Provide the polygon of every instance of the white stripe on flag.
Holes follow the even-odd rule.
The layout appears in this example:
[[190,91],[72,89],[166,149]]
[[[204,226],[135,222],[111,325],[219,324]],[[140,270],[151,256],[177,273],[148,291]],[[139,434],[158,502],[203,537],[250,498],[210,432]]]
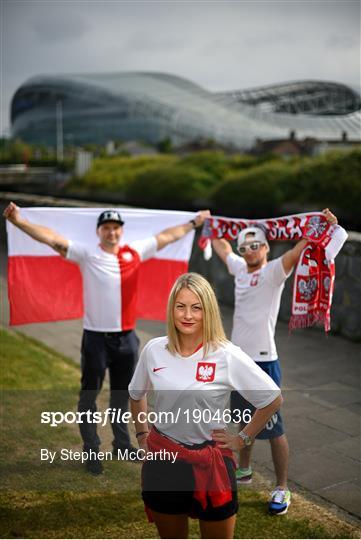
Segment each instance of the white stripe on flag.
[[[21,208],[21,216],[31,222],[51,228],[67,239],[91,246],[98,244],[98,238],[96,234],[96,224],[99,214],[109,208],[93,208],[89,209],[52,207],[53,208]],[[128,243],[152,236],[167,228],[185,223],[195,217],[195,213],[172,211],[139,209],[117,208],[125,222],[123,242]],[[8,243],[8,256],[14,256],[18,255],[45,256],[57,255],[51,248],[34,240],[7,221]],[[179,261],[189,261],[195,232],[191,232],[178,241],[167,246],[156,254],[156,258]]]

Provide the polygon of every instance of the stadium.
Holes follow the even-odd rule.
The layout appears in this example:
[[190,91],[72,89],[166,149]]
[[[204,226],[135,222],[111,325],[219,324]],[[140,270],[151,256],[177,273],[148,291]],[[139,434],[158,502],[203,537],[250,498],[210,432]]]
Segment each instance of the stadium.
[[25,82],[14,94],[11,105],[11,136],[29,143],[56,146],[57,130],[61,129],[65,144],[83,145],[87,143],[104,144],[111,140],[138,140],[154,145],[167,138],[175,145],[181,145],[200,139],[213,140],[220,144],[247,151],[253,148],[257,140],[271,140],[288,138],[292,132],[299,139],[311,137],[321,141],[360,141],[360,93],[352,88],[335,82],[312,81],[302,81],[229,92],[211,92],[186,79],[171,74],[139,72],[122,72],[105,74],[83,75],[36,76]]

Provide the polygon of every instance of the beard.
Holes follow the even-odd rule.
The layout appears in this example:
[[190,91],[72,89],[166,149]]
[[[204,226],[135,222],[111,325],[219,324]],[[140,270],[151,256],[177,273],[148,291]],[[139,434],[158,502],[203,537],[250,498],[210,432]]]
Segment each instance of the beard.
[[247,267],[251,269],[264,266],[267,262],[267,256],[263,258],[261,257],[260,256],[257,260],[249,261],[246,260]]
[[255,268],[261,265],[262,263],[262,262],[259,258],[259,260],[251,262],[247,262],[247,266],[250,268]]

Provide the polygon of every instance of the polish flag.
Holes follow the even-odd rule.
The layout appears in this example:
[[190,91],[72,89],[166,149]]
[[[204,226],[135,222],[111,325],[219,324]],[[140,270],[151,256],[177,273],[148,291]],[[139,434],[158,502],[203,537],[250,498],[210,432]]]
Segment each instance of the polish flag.
[[[82,277],[78,265],[63,258],[47,246],[34,240],[7,221],[8,247],[8,289],[10,308],[10,325],[17,325],[38,322],[56,321],[83,318]],[[137,318],[165,321],[167,300],[171,287],[178,276],[187,271],[194,237],[194,230],[180,240],[167,246],[158,252],[155,257],[142,263],[140,269],[137,312]],[[100,243],[96,233],[96,224],[98,215],[108,208],[54,208],[21,208],[21,216],[31,222],[51,228],[67,239],[93,247]],[[125,223],[122,241],[126,244],[152,236],[167,228],[188,222],[195,217],[194,213],[185,212],[119,208],[120,213]]]

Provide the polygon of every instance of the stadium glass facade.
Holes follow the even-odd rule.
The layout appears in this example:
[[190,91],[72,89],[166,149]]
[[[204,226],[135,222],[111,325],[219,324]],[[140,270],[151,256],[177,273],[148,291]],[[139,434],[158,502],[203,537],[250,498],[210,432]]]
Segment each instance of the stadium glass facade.
[[217,93],[212,93],[185,79],[176,76],[158,73],[120,73],[88,75],[38,76],[26,81],[16,92],[12,100],[11,109],[12,136],[28,142],[55,146],[57,129],[61,121],[64,144],[82,145],[88,143],[104,144],[110,140],[138,140],[153,144],[169,137],[175,146],[200,139],[210,139],[245,150],[252,148],[257,139],[278,139],[287,138],[292,130],[300,138],[311,137],[321,140],[340,140],[342,136],[354,141],[360,141],[360,96],[358,92],[344,85],[317,81],[308,81],[277,85],[248,90]]

